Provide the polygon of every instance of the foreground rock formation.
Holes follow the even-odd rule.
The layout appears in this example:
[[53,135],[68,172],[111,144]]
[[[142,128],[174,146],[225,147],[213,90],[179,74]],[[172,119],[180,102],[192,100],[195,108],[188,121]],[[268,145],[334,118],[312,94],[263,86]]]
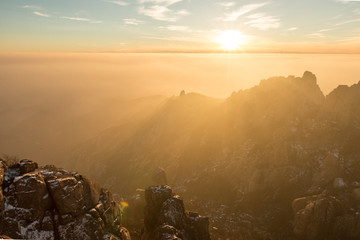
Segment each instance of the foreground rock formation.
[[124,240],[130,240],[130,236],[127,230],[120,225],[122,216],[120,205],[112,199],[112,194],[107,190],[102,188],[95,182],[75,172],[70,172],[50,166],[39,169],[37,163],[29,160],[22,160],[18,163],[8,167],[4,161],[0,161],[0,182],[2,186],[0,193],[0,212],[1,224],[0,233],[13,238],[20,239],[77,239],[82,240],[87,239],[92,240],[101,239]]
[[182,199],[178,195],[174,195],[171,188],[165,185],[161,186],[150,187],[146,189],[145,196],[146,204],[144,214],[144,221],[145,227],[141,240],[153,240],[157,239],[166,240],[210,240],[209,231],[209,218],[200,216],[196,213],[190,212],[185,212],[184,204]]

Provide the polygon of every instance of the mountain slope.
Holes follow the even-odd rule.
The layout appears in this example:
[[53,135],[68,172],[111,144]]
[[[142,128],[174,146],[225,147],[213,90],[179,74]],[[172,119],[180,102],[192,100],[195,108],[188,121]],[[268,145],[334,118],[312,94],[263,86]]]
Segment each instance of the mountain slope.
[[[328,221],[341,225],[338,221],[354,209],[353,200],[350,193],[358,188],[356,182],[360,182],[360,152],[357,146],[360,139],[359,105],[360,97],[359,83],[349,87],[341,86],[325,97],[317,84],[315,75],[306,71],[302,77],[275,77],[260,81],[260,85],[234,93],[226,100],[217,100],[194,94],[186,94],[171,99],[138,128],[137,132],[101,158],[101,164],[112,167],[96,176],[115,191],[122,191],[131,195],[138,188],[143,188],[151,184],[154,170],[160,167],[166,170],[168,181],[177,191],[188,198],[196,199],[199,204],[189,201],[190,207],[212,217],[213,237],[223,239],[235,239],[240,236],[245,239],[262,239],[269,235],[271,239],[291,239],[295,235],[309,240],[311,235],[319,239],[330,239],[331,235],[324,235],[321,229],[308,232],[307,228],[303,229],[299,225],[312,226],[308,219],[321,225],[320,216],[307,214],[313,204],[328,203],[332,206],[337,206],[338,201],[343,207]],[[350,239],[352,229],[335,228]],[[292,206],[293,200],[303,198],[301,204]],[[250,226],[244,227],[243,222],[249,222]],[[293,228],[294,219],[298,224]],[[345,187],[334,190],[340,185]]]

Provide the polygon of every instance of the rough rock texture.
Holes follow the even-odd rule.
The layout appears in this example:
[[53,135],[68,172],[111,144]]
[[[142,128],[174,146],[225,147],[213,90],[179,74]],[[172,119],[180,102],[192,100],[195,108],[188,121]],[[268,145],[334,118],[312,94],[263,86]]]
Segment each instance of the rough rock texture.
[[330,196],[319,195],[296,199],[293,202],[293,207],[295,215],[294,230],[295,235],[303,239],[328,239],[334,234],[331,230],[336,218],[337,217],[342,214],[342,207],[340,201],[334,197]]
[[[0,182],[2,186],[0,193],[0,212],[1,222],[4,226],[0,233],[14,238],[39,239],[77,239],[81,240],[86,239],[93,240],[98,239],[129,240],[131,239],[128,231],[120,226],[122,213],[120,205],[114,201],[110,192],[102,188],[95,182],[75,172],[70,172],[50,166],[39,169],[37,163],[27,160],[21,160],[21,162],[8,167],[1,163],[0,168]],[[2,192],[4,196],[2,199]]]
[[210,240],[209,231],[209,218],[200,216],[197,213],[185,212],[184,204],[178,195],[173,195],[172,189],[169,186],[164,185],[146,188],[145,195],[146,204],[144,214],[144,221],[145,227],[141,240],[168,240],[172,239],[187,240]]
[[333,191],[325,190],[321,194],[294,199],[292,205],[294,216],[293,232],[297,239],[303,239],[307,240],[322,239],[332,240],[341,239],[347,239],[351,240],[360,239],[360,219],[359,202],[355,193],[357,192],[358,188],[353,188],[358,185],[352,183],[353,187],[342,183],[340,188],[333,187]]

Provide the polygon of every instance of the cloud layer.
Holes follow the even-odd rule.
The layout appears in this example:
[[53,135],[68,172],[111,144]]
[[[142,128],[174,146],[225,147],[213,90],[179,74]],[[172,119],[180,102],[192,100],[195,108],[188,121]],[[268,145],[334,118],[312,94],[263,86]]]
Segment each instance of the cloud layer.
[[269,3],[265,2],[263,3],[255,4],[251,4],[245,5],[235,11],[234,11],[230,13],[226,14],[226,16],[224,19],[224,21],[235,21],[241,16],[251,12],[264,6],[268,4]]

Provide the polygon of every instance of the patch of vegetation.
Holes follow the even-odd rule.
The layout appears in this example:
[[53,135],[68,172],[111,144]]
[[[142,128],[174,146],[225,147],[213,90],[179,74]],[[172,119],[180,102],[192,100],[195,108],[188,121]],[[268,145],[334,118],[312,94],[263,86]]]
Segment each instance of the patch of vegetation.
[[20,157],[16,156],[17,155],[2,154],[1,158],[0,159],[1,160],[5,163],[6,167],[9,167],[20,162]]

